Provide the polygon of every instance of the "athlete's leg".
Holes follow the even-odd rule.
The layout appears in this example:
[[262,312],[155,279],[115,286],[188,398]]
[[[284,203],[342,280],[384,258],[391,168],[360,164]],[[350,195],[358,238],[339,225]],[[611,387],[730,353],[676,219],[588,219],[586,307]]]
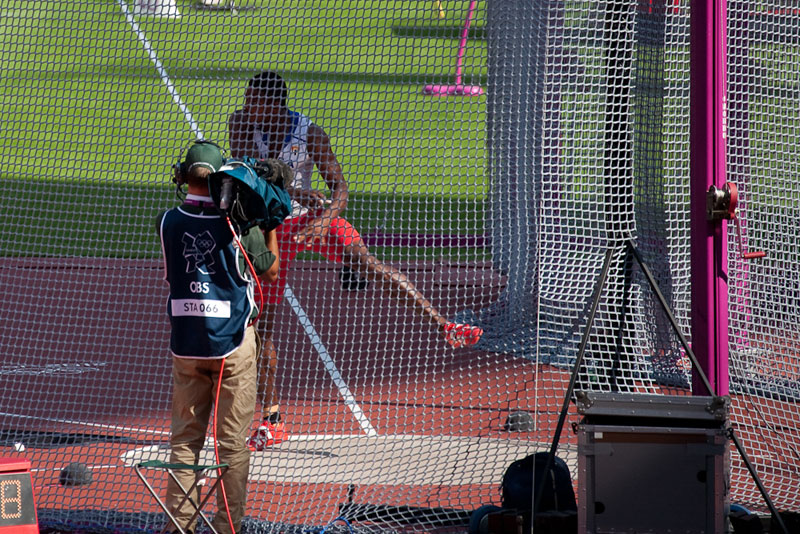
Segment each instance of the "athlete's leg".
[[385,264],[371,253],[355,228],[344,218],[339,217],[332,220],[329,229],[327,245],[315,248],[330,260],[340,262],[373,281],[391,297],[405,305],[415,308],[421,316],[425,317],[441,331],[448,343],[455,347],[472,345],[478,341],[483,332],[480,328],[448,321],[413,284],[406,275],[396,268]]
[[[288,437],[280,415],[276,385],[278,358],[273,336],[273,327],[276,314],[277,302],[271,302],[266,305],[266,324],[261,331],[264,337],[260,354],[258,359],[257,398],[260,402],[261,412],[261,421],[247,441],[248,448],[255,451],[261,451],[283,441]],[[284,282],[280,287],[286,287]]]
[[287,281],[287,273],[292,262],[300,249],[291,239],[305,223],[306,216],[288,219],[275,230],[278,243],[280,267],[278,278],[274,283],[262,285],[265,298],[264,321],[260,329],[262,340],[262,350],[258,357],[258,373],[257,396],[259,400],[261,422],[247,442],[250,449],[261,450],[286,439],[285,427],[280,420],[279,401],[276,385],[277,377],[278,355],[274,339],[274,326],[277,308],[283,297]]
[[427,318],[441,330],[444,330],[447,321],[401,271],[393,267],[387,266],[371,254],[358,232],[349,221],[341,217],[331,219],[326,245],[316,245],[311,249],[321,254],[331,261],[341,263],[360,274],[369,280],[373,281],[391,297],[408,306],[414,307],[422,316]]
[[383,263],[369,251],[365,243],[359,237],[344,247],[342,260],[345,265],[359,272],[369,280],[374,281],[389,296],[407,306],[415,308],[422,316],[427,318],[441,330],[444,330],[447,320],[414,285],[403,272],[396,268]]
[[278,357],[273,338],[273,327],[277,309],[277,303],[270,302],[265,305],[265,324],[261,331],[263,342],[263,349],[259,359],[258,399],[260,399],[262,419],[267,420],[277,419],[279,410],[278,399],[276,393],[276,384]]
[[305,224],[307,216],[286,219],[276,230],[276,236],[278,244],[280,267],[278,278],[274,283],[263,285],[265,300],[265,321],[261,331],[263,351],[259,358],[259,365],[258,396],[261,403],[261,417],[265,420],[270,419],[270,415],[278,411],[278,398],[276,394],[276,383],[278,356],[274,341],[274,324],[277,307],[283,298],[289,269],[300,248],[293,242],[292,238]]

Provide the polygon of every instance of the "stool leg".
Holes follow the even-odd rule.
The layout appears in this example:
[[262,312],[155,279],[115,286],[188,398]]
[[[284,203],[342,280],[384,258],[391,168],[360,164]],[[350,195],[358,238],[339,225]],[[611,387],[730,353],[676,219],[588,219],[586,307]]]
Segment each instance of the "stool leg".
[[[199,503],[195,503],[190,494],[197,488],[200,477],[195,476],[195,481],[188,490],[182,485],[174,474],[172,469],[167,468],[163,468],[181,491],[184,496],[176,508],[181,509],[185,503],[189,503],[195,510],[188,522],[189,526],[199,517],[205,524],[212,534],[218,534],[218,532],[213,526],[204,513],[202,513],[202,509],[216,490],[228,469],[228,466],[219,467],[216,481]],[[177,528],[180,534],[186,534],[186,532],[162,500],[141,471],[140,466],[136,465],[134,468],[138,476],[150,493],[167,516],[172,524]],[[161,530],[161,534],[165,533],[169,524],[168,522]]]
[[[138,466],[134,466],[135,470],[140,479],[169,519],[172,524],[178,529],[180,534],[186,534],[184,530],[178,522],[176,518],[172,515],[163,501],[158,497],[157,493],[144,476]],[[161,530],[162,534],[166,532],[167,524]],[[182,486],[178,484],[182,491],[184,491]]]
[[[226,467],[219,468],[216,481],[211,487],[199,504],[199,506],[194,505],[190,498],[189,501],[195,508],[195,512],[190,520],[191,523],[198,515],[208,527],[213,534],[218,534],[218,532],[212,525],[204,513],[202,513],[202,509],[211,497],[211,496],[215,494],[217,488],[222,481],[223,478],[229,467],[225,466]],[[187,496],[191,493],[198,483],[196,478],[196,480],[192,487],[186,492]]]
[[222,478],[227,470],[226,466],[218,476],[217,481],[201,500],[198,505],[191,499],[190,495],[198,485],[199,478],[195,476],[195,481],[188,490],[184,489],[171,470],[167,470],[169,475],[185,495],[184,499],[182,499],[177,508],[179,509],[188,501],[193,507],[195,511],[189,520],[189,525],[199,517],[207,526],[210,530],[212,534],[218,534],[218,532],[212,525],[204,513],[202,513],[202,509],[214,493]]

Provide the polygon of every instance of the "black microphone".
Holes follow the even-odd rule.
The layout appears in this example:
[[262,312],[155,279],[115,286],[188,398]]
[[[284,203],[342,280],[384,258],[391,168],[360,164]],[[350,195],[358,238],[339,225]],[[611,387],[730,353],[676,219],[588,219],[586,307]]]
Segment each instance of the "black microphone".
[[222,181],[220,201],[220,210],[227,211],[230,207],[231,203],[233,194],[233,180],[230,176],[225,176]]

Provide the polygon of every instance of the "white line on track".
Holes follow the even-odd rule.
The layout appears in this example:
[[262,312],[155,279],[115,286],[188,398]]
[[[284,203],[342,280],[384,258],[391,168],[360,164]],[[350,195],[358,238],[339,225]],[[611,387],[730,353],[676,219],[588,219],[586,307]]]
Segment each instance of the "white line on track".
[[284,295],[288,303],[300,322],[310,340],[317,351],[327,371],[338,389],[346,405],[351,411],[364,432],[369,436],[377,436],[376,431],[359,406],[319,336],[310,320],[291,289],[287,283],[285,288]]
[[169,435],[170,431],[160,431],[152,429],[146,429],[98,423],[92,423],[85,421],[41,417],[25,416],[17,414],[5,413],[0,412],[0,416],[9,417],[14,417],[24,419],[54,423],[65,424],[99,429],[116,431],[129,433],[133,432],[140,433],[162,435]]
[[168,75],[166,70],[156,54],[149,41],[140,28],[129,8],[125,0],[117,0],[129,24],[136,34],[143,47],[149,56],[167,89],[176,104],[183,113],[190,127],[198,139],[204,139],[203,134],[193,117],[188,107],[182,100],[174,85]]

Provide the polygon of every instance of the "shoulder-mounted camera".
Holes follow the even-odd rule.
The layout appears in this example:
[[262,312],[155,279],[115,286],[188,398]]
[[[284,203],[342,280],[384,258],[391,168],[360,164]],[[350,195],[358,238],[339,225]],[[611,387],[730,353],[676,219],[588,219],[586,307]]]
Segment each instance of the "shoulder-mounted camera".
[[253,226],[260,225],[266,232],[280,225],[292,210],[291,200],[283,185],[291,170],[286,164],[277,160],[258,160],[247,157],[227,159],[220,169],[209,176],[209,189],[211,197],[218,209],[231,219],[242,232]]

